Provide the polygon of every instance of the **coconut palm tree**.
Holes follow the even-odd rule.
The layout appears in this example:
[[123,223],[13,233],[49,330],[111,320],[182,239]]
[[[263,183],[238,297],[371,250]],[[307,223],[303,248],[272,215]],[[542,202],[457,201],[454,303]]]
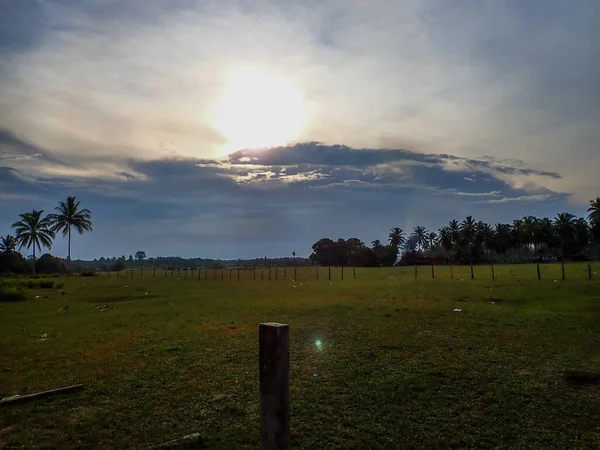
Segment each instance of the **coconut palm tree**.
[[554,225],[556,234],[560,242],[561,248],[561,262],[562,274],[563,280],[565,277],[564,267],[565,247],[565,243],[572,242],[575,236],[575,216],[569,213],[559,213],[554,221]]
[[0,237],[0,253],[2,253],[11,254],[15,252],[17,247],[18,243],[17,239],[13,236],[9,234],[5,237]]
[[433,247],[437,244],[438,240],[438,236],[434,231],[427,233],[426,238],[427,246],[429,250],[433,252]]
[[390,229],[389,240],[389,245],[397,249],[398,249],[405,244],[406,238],[404,232],[401,228],[397,227]]
[[476,234],[477,228],[477,224],[472,216],[468,216],[460,223],[460,231],[462,236],[462,240],[465,242],[469,256],[469,262],[471,270],[471,278],[475,277],[473,275],[472,252],[472,247],[474,239]]
[[422,226],[416,226],[413,230],[413,236],[416,244],[419,249],[422,250],[424,249],[427,243],[427,234],[428,232],[426,228]]
[[588,219],[592,224],[596,225],[600,225],[600,197],[598,197],[594,200],[590,200],[590,206],[587,211],[589,212]]
[[62,232],[63,236],[68,236],[68,260],[71,261],[71,228],[74,228],[81,235],[86,231],[92,231],[92,227],[91,214],[90,210],[86,208],[80,209],[79,206],[81,202],[76,200],[75,196],[68,196],[66,202],[60,201],[55,210],[59,214],[50,214],[49,217],[52,222],[52,229],[53,233]]
[[42,217],[44,210],[34,210],[20,215],[21,220],[12,225],[16,232],[16,238],[20,247],[33,248],[33,269],[35,274],[36,248],[41,251],[42,246],[50,249],[52,245],[52,241],[55,235],[52,229],[52,223],[48,216]]
[[525,216],[522,221],[522,236],[523,242],[528,249],[529,247],[531,254],[533,260],[534,258],[536,248],[535,241],[535,237],[537,229],[538,221],[537,217],[531,216]]

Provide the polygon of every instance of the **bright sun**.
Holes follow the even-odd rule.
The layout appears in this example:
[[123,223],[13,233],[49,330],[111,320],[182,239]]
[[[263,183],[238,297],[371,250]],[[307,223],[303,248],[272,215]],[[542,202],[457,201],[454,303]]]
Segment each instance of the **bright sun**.
[[252,69],[238,69],[229,73],[225,80],[223,92],[212,116],[213,123],[216,129],[222,133],[227,140],[227,144],[223,150],[225,154],[242,149],[270,147],[281,145],[297,140],[300,135],[305,118],[305,105],[301,93],[293,83],[282,77]]

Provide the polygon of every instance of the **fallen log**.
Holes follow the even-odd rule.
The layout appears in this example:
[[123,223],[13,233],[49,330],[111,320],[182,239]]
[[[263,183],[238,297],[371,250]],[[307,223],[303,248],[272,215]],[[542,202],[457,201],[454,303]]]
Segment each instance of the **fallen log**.
[[179,439],[174,440],[158,445],[150,447],[151,449],[166,448],[189,449],[200,449],[204,448],[204,444],[201,435],[198,433],[192,433],[194,434],[187,435]]
[[23,395],[17,395],[9,397],[4,398],[0,400],[0,404],[10,404],[24,402],[30,400],[47,397],[57,394],[67,393],[77,391],[83,389],[83,384],[74,385],[61,388],[35,393]]
[[566,381],[573,383],[584,384],[600,384],[600,372],[596,371],[569,370],[564,370],[563,373],[565,377]]

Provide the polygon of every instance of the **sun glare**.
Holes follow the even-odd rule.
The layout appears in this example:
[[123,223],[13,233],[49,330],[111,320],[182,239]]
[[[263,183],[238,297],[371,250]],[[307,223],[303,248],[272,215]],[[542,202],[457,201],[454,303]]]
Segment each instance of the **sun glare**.
[[228,74],[225,81],[223,93],[213,113],[213,123],[216,129],[222,133],[228,141],[222,153],[227,154],[241,149],[271,147],[286,144],[297,140],[300,135],[305,117],[305,105],[299,89],[287,79],[261,71],[249,69],[238,69]]

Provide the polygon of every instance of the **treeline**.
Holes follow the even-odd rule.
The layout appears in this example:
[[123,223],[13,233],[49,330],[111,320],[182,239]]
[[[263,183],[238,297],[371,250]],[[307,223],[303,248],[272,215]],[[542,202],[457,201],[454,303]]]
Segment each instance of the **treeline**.
[[70,269],[77,271],[84,270],[117,271],[133,268],[181,269],[192,268],[207,268],[211,269],[230,268],[249,268],[272,267],[283,267],[297,265],[307,265],[312,264],[310,260],[306,258],[287,257],[226,260],[199,258],[163,257],[146,257],[145,253],[140,251],[133,255],[107,258],[103,257],[91,261],[79,260],[72,261],[69,265]]
[[441,262],[471,264],[486,262],[523,262],[565,260],[587,260],[600,256],[600,197],[590,202],[588,219],[561,212],[554,219],[526,216],[511,223],[500,223],[493,225],[467,217],[463,221],[453,220],[435,232],[427,230],[424,226],[416,226],[409,236],[400,228],[391,228],[387,244],[375,239],[369,247],[358,238],[332,240],[325,237],[313,244],[310,259],[313,263],[321,265],[371,266],[390,266],[396,264],[436,263]]

